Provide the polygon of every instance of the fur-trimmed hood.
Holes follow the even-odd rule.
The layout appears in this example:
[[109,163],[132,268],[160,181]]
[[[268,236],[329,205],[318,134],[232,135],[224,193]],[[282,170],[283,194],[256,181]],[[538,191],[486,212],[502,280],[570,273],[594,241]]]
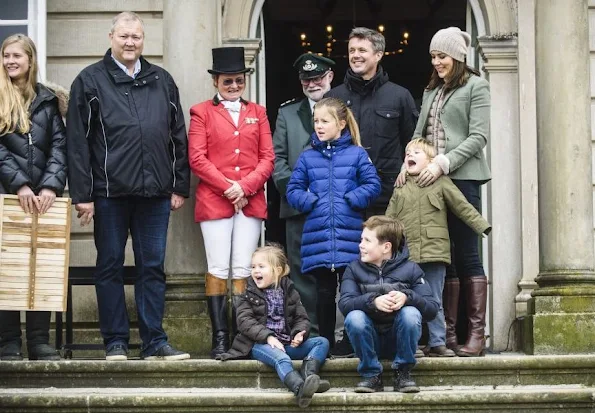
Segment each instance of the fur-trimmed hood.
[[40,86],[44,87],[49,90],[49,92],[53,94],[58,98],[59,108],[60,113],[63,118],[65,118],[67,113],[69,97],[69,91],[65,88],[60,85],[47,81],[41,83],[40,81]]

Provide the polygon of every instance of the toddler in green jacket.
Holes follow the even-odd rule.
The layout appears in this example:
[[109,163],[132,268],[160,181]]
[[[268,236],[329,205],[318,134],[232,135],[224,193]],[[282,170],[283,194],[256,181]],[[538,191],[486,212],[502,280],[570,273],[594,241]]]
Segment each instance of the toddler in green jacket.
[[428,323],[429,337],[429,355],[435,357],[451,357],[456,354],[445,346],[446,331],[445,316],[442,306],[442,295],[447,264],[451,264],[450,243],[447,220],[447,211],[449,210],[463,221],[478,234],[489,233],[491,226],[469,202],[447,176],[441,176],[431,185],[422,188],[416,184],[419,173],[426,168],[436,154],[435,149],[432,144],[422,138],[412,140],[406,147],[405,166],[407,173],[406,183],[401,188],[395,187],[385,214],[403,221],[411,260],[419,264],[425,274],[425,278],[432,290],[434,297],[440,304],[440,309],[435,319]]

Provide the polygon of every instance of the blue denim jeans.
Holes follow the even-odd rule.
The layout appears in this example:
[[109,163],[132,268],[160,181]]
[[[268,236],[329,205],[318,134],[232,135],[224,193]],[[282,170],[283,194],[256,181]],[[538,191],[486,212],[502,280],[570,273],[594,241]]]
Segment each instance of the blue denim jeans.
[[[471,276],[485,276],[485,274],[479,251],[479,236],[468,226],[449,210],[447,214],[449,234],[451,241],[451,249],[452,263],[448,268],[446,276],[450,278],[467,278]],[[473,205],[477,211],[481,212],[481,187],[479,181],[467,180],[458,180],[454,179],[452,181],[463,194],[469,203]]]
[[440,304],[439,310],[435,318],[427,323],[429,334],[428,346],[435,347],[445,345],[446,333],[446,328],[442,300],[446,270],[446,264],[441,262],[431,262],[429,263],[421,263],[419,264],[421,268],[425,273],[424,278],[426,280],[432,291],[432,295],[436,301]]
[[142,356],[150,356],[167,343],[167,336],[162,327],[164,311],[166,283],[165,279],[164,266],[167,232],[170,213],[170,198],[155,198],[133,197],[109,198],[100,197],[95,200],[94,233],[97,256],[95,276],[95,282],[99,311],[100,329],[107,351],[118,343],[127,347],[129,339],[129,321],[126,307],[123,280],[123,269],[125,254],[125,247],[129,231],[132,238],[136,270],[135,295],[140,335],[142,342]]
[[319,361],[323,365],[329,350],[329,343],[327,339],[319,336],[310,338],[297,347],[285,346],[285,352],[272,347],[268,344],[254,344],[251,353],[251,357],[256,360],[260,361],[269,366],[274,368],[283,383],[286,375],[293,371],[293,366],[291,360],[301,360],[309,356]]
[[418,309],[412,306],[404,306],[397,312],[392,329],[384,333],[380,334],[375,327],[372,319],[364,312],[360,310],[354,310],[348,313],[345,319],[345,328],[356,354],[360,360],[357,370],[362,377],[367,378],[375,376],[382,373],[383,369],[379,359],[393,359],[392,368],[397,369],[401,366],[408,365],[413,366],[417,362],[414,356],[421,333],[421,314]]

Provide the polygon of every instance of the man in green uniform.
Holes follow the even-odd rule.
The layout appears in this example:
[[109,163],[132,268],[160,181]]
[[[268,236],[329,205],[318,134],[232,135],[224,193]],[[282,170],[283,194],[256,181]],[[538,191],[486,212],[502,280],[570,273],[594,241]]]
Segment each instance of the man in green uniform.
[[293,66],[297,69],[305,98],[300,100],[294,99],[281,105],[278,115],[273,139],[276,158],[273,179],[277,188],[281,195],[280,218],[286,219],[286,232],[287,252],[290,263],[290,276],[300,294],[304,306],[310,319],[313,333],[317,334],[316,301],[316,281],[311,275],[301,274],[300,246],[305,216],[289,206],[285,197],[286,189],[294,166],[300,154],[310,143],[310,136],[314,132],[312,115],[314,104],[320,100],[330,90],[334,74],[331,67],[335,64],[333,60],[307,52],[296,59]]

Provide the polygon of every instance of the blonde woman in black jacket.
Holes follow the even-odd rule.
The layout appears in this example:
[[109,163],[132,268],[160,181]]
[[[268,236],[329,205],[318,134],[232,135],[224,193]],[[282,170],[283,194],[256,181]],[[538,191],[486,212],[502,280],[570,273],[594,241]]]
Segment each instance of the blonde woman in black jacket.
[[[1,47],[3,68],[0,72],[0,194],[17,194],[22,209],[28,214],[36,212],[42,215],[51,207],[56,197],[61,195],[65,187],[66,179],[65,130],[59,108],[59,99],[56,92],[37,82],[37,74],[38,70],[36,48],[32,40],[23,34],[16,34],[5,39]],[[26,331],[29,360],[59,360],[60,356],[49,344],[50,312],[38,312],[28,311],[26,315]],[[20,311],[0,311],[0,360],[22,360]]]

